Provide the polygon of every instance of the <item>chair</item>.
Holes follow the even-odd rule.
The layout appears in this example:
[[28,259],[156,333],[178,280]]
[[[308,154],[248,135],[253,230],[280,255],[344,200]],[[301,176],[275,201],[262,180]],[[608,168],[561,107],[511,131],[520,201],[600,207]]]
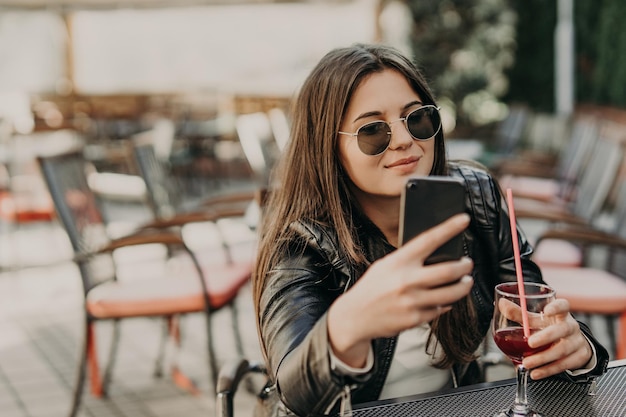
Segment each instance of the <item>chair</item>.
[[264,187],[268,184],[270,172],[280,153],[280,149],[274,137],[270,120],[268,114],[264,112],[257,112],[248,114],[238,115],[236,122],[236,129],[239,140],[247,160],[254,174],[257,183]]
[[289,120],[284,110],[280,108],[276,107],[267,111],[268,115],[275,140],[278,147],[281,152],[284,150],[289,140],[290,132],[290,127]]
[[520,156],[501,161],[500,165],[496,171],[502,188],[511,188],[517,197],[529,198],[544,201],[549,201],[555,198],[559,198],[567,201],[572,199],[577,185],[584,175],[584,171],[591,148],[598,135],[598,122],[592,118],[579,118],[574,122],[568,142],[561,151],[555,165],[546,164],[544,158]]
[[[215,311],[228,307],[236,318],[235,300],[242,287],[248,283],[253,262],[225,262],[202,266],[194,252],[189,249],[180,235],[170,229],[156,227],[144,228],[135,233],[111,240],[106,232],[102,214],[96,202],[96,197],[88,185],[86,172],[88,165],[80,149],[61,154],[37,157],[38,162],[53,200],[58,216],[66,231],[74,252],[74,260],[80,272],[83,286],[85,315],[84,338],[79,359],[70,416],[76,415],[81,401],[84,382],[89,372],[92,392],[97,398],[105,395],[110,381],[118,342],[120,320],[138,317],[163,317],[170,322],[180,315],[200,312],[205,313],[208,343],[207,351],[213,388],[217,381],[217,362],[214,351],[215,336],[212,332],[211,317]],[[163,276],[137,277],[122,279],[117,272],[119,265],[113,255],[119,249],[145,244],[162,244],[168,249],[167,265],[177,269],[173,273],[165,271]],[[96,323],[103,320],[113,321],[114,331],[107,365],[101,377],[96,350]],[[190,382],[175,366],[172,370],[173,379],[188,387]],[[160,347],[155,374],[159,376],[165,341],[165,337]],[[235,325],[235,339],[238,349],[242,351],[240,336]],[[177,338],[173,330],[170,335],[176,344]]]
[[[216,406],[216,417],[234,417],[234,397],[240,384],[246,378],[252,374],[259,374],[267,377],[267,370],[263,364],[259,362],[251,362],[244,358],[229,360],[220,369],[217,385]],[[261,399],[269,393],[269,388],[266,386],[256,395]]]
[[[552,225],[562,225],[593,226],[594,221],[602,209],[619,175],[619,171],[624,161],[624,146],[619,139],[600,136],[596,142],[583,176],[577,189],[575,198],[570,201],[555,199],[550,203],[533,201],[515,198],[515,206],[517,219],[530,219],[547,221]],[[541,243],[537,243],[533,259],[541,266],[553,264],[575,266],[582,265],[583,257],[579,249],[570,243],[545,238]]]
[[247,205],[255,201],[256,195],[256,190],[248,190],[218,194],[196,202],[192,205],[185,205],[181,196],[174,185],[169,181],[166,171],[162,163],[157,157],[155,149],[150,140],[139,140],[134,141],[132,149],[135,164],[141,178],[145,183],[148,202],[155,218],[160,220],[169,219],[184,213],[189,220],[193,218],[192,213],[196,213],[198,221],[202,221],[202,212],[212,207],[229,205],[233,209],[232,216],[244,216]]
[[[556,289],[558,295],[569,300],[572,311],[588,315],[593,314],[598,314],[606,316],[609,336],[611,345],[618,359],[626,359],[626,181],[622,181],[617,197],[619,206],[616,210],[616,233],[609,233],[589,228],[550,229],[544,232],[539,238],[539,243],[545,239],[562,239],[582,245],[586,248],[601,246],[608,250],[607,262],[604,268],[547,266],[541,268],[545,281]],[[614,334],[614,321],[619,315],[619,338]]]
[[492,139],[492,143],[488,144],[487,148],[478,159],[480,162],[489,167],[493,166],[499,158],[511,155],[519,146],[524,136],[529,121],[531,120],[532,112],[526,105],[517,104],[511,106],[508,115],[497,125]]
[[19,268],[26,266],[20,258],[20,246],[21,234],[16,233],[24,230],[25,227],[36,224],[55,225],[57,221],[53,204],[40,173],[36,169],[15,175],[11,175],[5,165],[0,163],[0,179],[6,178],[0,185],[0,233],[7,233],[16,245],[11,245],[13,256],[8,256],[9,250],[0,256],[1,262],[0,269],[4,267],[4,258],[11,259],[11,267]]
[[583,177],[577,189],[575,197],[569,201],[561,198],[554,198],[548,202],[536,201],[524,198],[515,198],[517,218],[527,218],[547,221],[554,223],[558,222],[563,223],[584,225],[589,224],[593,221],[593,217],[601,210],[606,199],[610,192],[623,160],[624,149],[620,139],[601,134],[596,140]]

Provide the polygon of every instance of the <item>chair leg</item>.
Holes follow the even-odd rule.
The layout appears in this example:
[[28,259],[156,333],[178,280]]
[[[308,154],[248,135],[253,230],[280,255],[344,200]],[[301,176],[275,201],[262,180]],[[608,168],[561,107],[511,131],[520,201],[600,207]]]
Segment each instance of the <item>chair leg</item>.
[[239,324],[239,314],[238,309],[236,304],[236,300],[234,300],[230,305],[232,324],[237,352],[240,357],[244,357],[243,344],[241,332]]
[[170,333],[172,324],[172,316],[170,316],[165,318],[165,323],[159,344],[159,346],[153,374],[154,378],[161,378],[163,375],[163,370],[165,358],[167,342],[168,342],[168,337]]
[[[175,364],[171,367],[171,377],[175,385],[195,396],[201,395],[201,392],[194,381],[190,378]],[[176,349],[179,349],[181,344],[180,318],[177,316],[171,316],[167,318],[167,335]]]
[[[230,305],[232,324],[234,334],[236,349],[239,356],[241,358],[245,357],[243,346],[242,336],[239,324],[239,312],[237,306],[237,301],[235,298]],[[250,378],[246,378],[244,382],[247,391],[252,394],[256,394],[256,389],[253,382]]]
[[113,327],[113,331],[111,343],[109,351],[109,355],[104,373],[102,380],[102,395],[106,396],[108,391],[108,387],[110,383],[112,375],[112,370],[114,366],[117,355],[118,348],[120,335],[120,320],[114,320]]
[[211,317],[211,313],[207,311],[205,315],[206,320],[207,336],[207,350],[211,381],[213,385],[213,389],[215,390],[214,394],[216,394],[217,384],[217,377],[218,373],[217,366],[217,361],[215,355],[214,343],[214,339],[212,331]]
[[619,319],[619,327],[618,331],[619,337],[617,342],[616,355],[616,359],[626,359],[626,312],[623,312]]
[[191,379],[180,370],[178,366],[174,365],[171,370],[172,379],[175,385],[184,390],[190,393],[195,396],[201,395],[201,392],[194,381]]
[[87,325],[87,344],[86,348],[87,354],[87,362],[89,369],[90,379],[90,383],[92,395],[99,398],[103,396],[103,389],[101,381],[97,355],[96,345],[94,323],[90,321]]
[[86,368],[87,354],[89,343],[89,328],[91,325],[88,321],[85,326],[83,340],[77,365],[77,370],[75,379],[73,397],[69,415],[69,417],[76,417],[81,402],[86,375]]

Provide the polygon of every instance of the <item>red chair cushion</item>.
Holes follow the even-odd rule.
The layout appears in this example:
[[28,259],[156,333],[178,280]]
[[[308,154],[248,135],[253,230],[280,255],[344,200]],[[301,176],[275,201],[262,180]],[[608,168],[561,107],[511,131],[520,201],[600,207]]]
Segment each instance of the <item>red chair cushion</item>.
[[541,267],[547,266],[564,267],[580,267],[583,263],[583,254],[579,247],[572,243],[567,241],[556,239],[544,239],[535,248],[532,260]]
[[[204,311],[204,302],[201,285],[194,270],[189,270],[187,274],[182,272],[180,277],[162,277],[151,279],[142,279],[108,282],[95,288],[88,293],[86,304],[87,313],[94,317],[101,319],[178,314]],[[252,263],[242,263],[240,264],[213,266],[204,270],[205,278],[207,284],[210,307],[214,310],[221,308],[233,300],[241,289],[249,280],[252,268]]]
[[615,275],[603,270],[590,268],[576,268],[542,267],[542,273],[545,281],[555,289],[558,297],[567,299],[570,303],[571,310],[575,312],[582,312],[594,314],[620,314],[626,310],[626,281]]
[[0,193],[0,218],[11,222],[24,223],[40,221],[51,221],[55,219],[55,210],[51,199],[44,199],[38,202],[32,201],[26,198],[17,197],[6,191]]
[[505,176],[500,179],[502,189],[511,188],[516,197],[520,197],[549,202],[558,197],[560,190],[559,183],[553,179],[516,176]]

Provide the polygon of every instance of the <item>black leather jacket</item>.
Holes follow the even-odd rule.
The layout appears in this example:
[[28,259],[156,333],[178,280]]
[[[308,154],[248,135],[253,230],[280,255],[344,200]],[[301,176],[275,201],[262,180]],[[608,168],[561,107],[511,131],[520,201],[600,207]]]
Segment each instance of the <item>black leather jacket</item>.
[[[377,399],[383,387],[393,356],[397,337],[373,340],[375,363],[372,371],[356,378],[342,376],[332,371],[329,359],[326,314],[332,302],[355,282],[365,272],[351,267],[338,249],[336,236],[333,230],[311,221],[302,220],[291,225],[300,238],[284,256],[281,262],[270,272],[260,305],[261,317],[261,337],[266,351],[270,376],[283,403],[298,415],[318,415],[337,411],[338,399],[350,397],[353,404]],[[467,186],[466,208],[472,219],[469,227],[464,234],[465,253],[474,260],[474,286],[471,292],[477,313],[479,330],[483,335],[487,335],[493,311],[493,294],[496,283],[516,280],[508,214],[501,206],[501,194],[496,184],[489,174],[477,168],[450,163],[450,175],[463,178]],[[381,231],[368,220],[361,219],[359,235],[371,263],[396,249],[384,238]],[[520,249],[525,280],[542,282],[540,270],[530,259],[532,248],[520,231]],[[476,363],[453,366],[454,382],[456,386],[480,382],[483,375]],[[577,378],[577,382],[603,373],[608,363],[608,355],[605,349],[595,341],[586,327],[581,324],[583,331],[596,346],[598,364],[592,372]]]

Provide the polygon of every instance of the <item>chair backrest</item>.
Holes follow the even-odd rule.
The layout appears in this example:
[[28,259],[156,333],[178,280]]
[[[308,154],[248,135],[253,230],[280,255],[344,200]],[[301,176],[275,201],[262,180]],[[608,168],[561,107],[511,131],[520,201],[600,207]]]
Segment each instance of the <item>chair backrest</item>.
[[526,128],[531,117],[531,112],[526,106],[520,105],[511,106],[508,116],[498,125],[496,132],[496,152],[503,155],[511,154],[519,145],[523,137]]
[[569,199],[576,186],[583,177],[587,163],[592,152],[592,147],[599,135],[599,127],[596,118],[579,118],[574,121],[569,137],[556,166],[556,177],[561,182],[561,187],[559,192],[561,197]]
[[570,130],[571,118],[567,116],[550,113],[534,113],[529,123],[525,133],[524,147],[540,152],[548,154],[558,154],[563,149]]
[[149,206],[152,211],[155,218],[161,219],[170,217],[176,214],[176,211],[181,202],[179,195],[175,191],[167,176],[166,171],[162,163],[158,158],[156,154],[155,149],[151,142],[144,140],[133,140],[133,153],[137,169],[140,175],[143,179],[146,185]]
[[[616,226],[615,231],[618,236],[626,241],[626,178],[622,178],[617,194],[616,193],[615,216]],[[625,279],[626,279],[626,249],[616,250],[611,253],[609,263],[609,269],[614,273]]]
[[37,159],[47,186],[52,198],[58,216],[69,238],[79,266],[85,292],[102,280],[111,279],[114,274],[113,260],[110,255],[103,255],[86,260],[81,257],[107,244],[110,240],[107,234],[106,226],[95,195],[89,187],[87,178],[89,166],[83,155],[82,150],[77,150],[51,156],[39,156]]
[[241,145],[247,160],[257,180],[263,185],[267,185],[270,171],[279,154],[278,146],[275,142],[269,117],[266,112],[257,112],[237,116],[236,127],[237,133]]
[[290,132],[290,126],[288,118],[284,110],[280,108],[276,107],[268,110],[268,114],[274,138],[279,149],[282,152],[285,148],[289,140]]
[[574,202],[573,210],[575,214],[591,223],[594,216],[600,212],[615,182],[623,159],[624,149],[621,142],[605,135],[602,132],[593,145],[593,152],[586,167],[584,177],[581,179]]

